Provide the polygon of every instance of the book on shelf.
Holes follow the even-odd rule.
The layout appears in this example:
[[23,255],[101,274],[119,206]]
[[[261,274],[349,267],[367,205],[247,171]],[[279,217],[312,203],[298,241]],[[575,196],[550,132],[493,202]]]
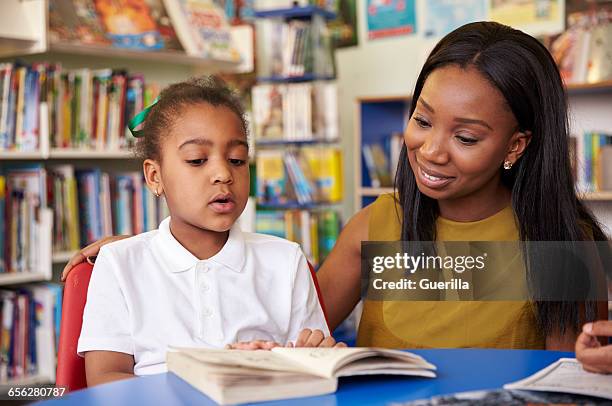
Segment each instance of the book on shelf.
[[[145,185],[141,172],[127,172],[110,175],[97,169],[77,170],[76,175],[78,190],[78,201],[80,224],[80,245],[84,246],[107,235],[132,235],[156,229],[163,218],[167,217],[168,210],[164,199],[156,198]],[[61,247],[60,250],[69,250],[69,247]]]
[[597,15],[590,13],[576,12],[568,16],[568,29],[551,43],[551,53],[558,65],[562,77],[565,83],[595,83],[612,79],[612,55],[609,51],[612,46],[612,22],[608,14],[604,13]]
[[575,137],[576,141],[575,163],[573,165],[576,169],[578,190],[582,192],[589,192],[605,190],[612,190],[612,172],[610,169],[612,165],[610,150],[612,147],[612,134],[608,134],[596,132],[586,132],[579,136]]
[[3,273],[35,273],[50,277],[51,273],[51,237],[53,216],[51,210],[47,208],[46,199],[47,175],[45,169],[40,164],[17,167],[3,168],[3,181],[4,189],[0,196],[3,196],[3,202],[0,206],[4,208],[4,212],[0,214],[2,218],[0,233],[4,234],[0,257],[3,258],[4,267],[2,269]]
[[127,128],[128,118],[152,100],[158,93],[157,86],[145,83],[142,74],[130,74],[124,70],[98,69],[93,70],[87,68],[66,70],[58,63],[37,62],[30,65],[7,63],[0,64],[0,150],[39,151],[44,144],[56,148],[71,148],[97,150],[101,151],[127,149],[135,142]]
[[331,35],[324,21],[314,18],[309,20],[293,19],[286,21],[282,18],[260,18],[257,22],[257,37],[259,61],[258,72],[259,77],[277,77],[290,78],[311,75],[321,78],[333,77],[335,73]]
[[341,201],[343,196],[342,159],[340,148],[327,146],[325,147],[305,147],[295,151],[284,151],[273,149],[262,149],[258,152],[256,160],[257,186],[257,198],[260,203],[269,204],[285,204],[290,203],[307,204],[320,202],[335,203]]
[[612,400],[612,376],[603,374],[587,372],[577,360],[573,358],[562,358],[552,364],[530,376],[519,381],[504,385],[504,389],[527,391],[537,391],[565,393],[598,397],[603,399]]
[[107,35],[114,47],[147,50],[164,49],[163,39],[157,28],[155,19],[152,17],[150,8],[145,0],[95,0],[96,8]]
[[278,237],[288,239],[299,244],[311,264],[316,267],[327,257],[338,238],[341,226],[339,213],[334,210],[325,209],[321,210],[258,210],[256,216],[255,232],[273,235]]
[[57,350],[61,312],[62,289],[60,285],[47,283],[34,285],[26,285],[13,289],[0,289],[0,384],[7,384],[13,381],[34,376],[40,376],[46,378],[50,384],[55,381],[55,355]]
[[66,164],[62,165],[51,166],[48,171],[48,190],[49,207],[52,209],[54,217],[53,226],[53,250],[57,252],[72,251],[77,251],[80,247],[80,230],[78,199],[77,195],[78,191],[74,167]]
[[192,348],[172,349],[167,354],[168,369],[220,404],[242,403],[321,395],[335,392],[338,385],[338,377],[361,375],[396,375],[430,377],[435,377],[435,367],[418,355],[402,351],[372,348],[286,348],[278,347],[268,351],[217,350]]
[[49,35],[51,43],[65,43],[93,45],[140,50],[183,50],[162,0],[49,0]]
[[328,141],[337,140],[339,135],[338,124],[338,114],[337,87],[334,82],[325,82],[321,81],[310,83],[283,84],[259,84],[252,88],[253,117],[256,141],[276,140],[295,141],[323,140]]
[[93,0],[83,0],[76,2],[73,0],[49,0],[49,38],[51,42],[67,42],[94,45],[110,46],[111,42],[107,37],[105,30],[100,19]]
[[163,0],[175,30],[186,52],[190,55],[224,61],[237,62],[241,61],[241,55],[234,46],[230,29],[224,11],[212,0]]

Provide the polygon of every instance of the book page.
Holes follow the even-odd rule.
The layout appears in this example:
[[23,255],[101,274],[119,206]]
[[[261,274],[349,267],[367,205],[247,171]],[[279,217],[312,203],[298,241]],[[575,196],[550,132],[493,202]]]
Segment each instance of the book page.
[[571,358],[563,358],[533,375],[524,379],[504,386],[505,389],[511,389],[545,391],[560,392],[600,397],[612,400],[612,375],[597,374],[584,371],[581,364],[575,359]]
[[[336,376],[340,369],[344,366],[354,362],[363,362],[361,360],[372,357],[377,357],[376,367],[379,368],[384,364],[394,365],[393,369],[397,371],[403,369],[409,370],[422,369],[432,370],[436,368],[419,356],[408,352],[393,350],[387,350],[371,348],[289,348],[277,347],[272,349],[272,352],[279,354],[299,364],[312,373],[324,377],[330,378]],[[363,366],[351,365],[351,371],[355,374],[359,371],[364,371],[371,370],[366,361]]]
[[253,351],[245,350],[227,350],[215,349],[193,348],[182,348],[172,347],[168,351],[177,351],[201,362],[226,367],[236,367],[282,371],[304,373],[309,373],[305,368],[298,364],[294,364],[282,356],[270,351],[260,350]]

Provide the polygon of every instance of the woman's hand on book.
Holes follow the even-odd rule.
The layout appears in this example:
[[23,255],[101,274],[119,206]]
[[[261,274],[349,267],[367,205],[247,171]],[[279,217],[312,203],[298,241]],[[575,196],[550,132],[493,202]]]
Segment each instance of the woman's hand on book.
[[612,373],[612,345],[602,346],[597,337],[612,337],[612,321],[599,321],[585,324],[581,333],[576,342],[575,350],[577,359],[582,363],[584,369],[591,372],[602,373]]
[[65,281],[72,268],[82,262],[86,260],[92,265],[95,260],[95,258],[99,251],[101,247],[109,243],[130,237],[129,235],[122,235],[118,236],[111,236],[103,238],[83,248],[73,256],[63,269],[61,277],[61,281]]

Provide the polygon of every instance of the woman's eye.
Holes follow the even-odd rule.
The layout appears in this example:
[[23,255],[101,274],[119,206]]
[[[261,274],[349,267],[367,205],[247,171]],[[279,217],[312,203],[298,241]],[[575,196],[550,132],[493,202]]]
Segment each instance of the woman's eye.
[[418,126],[422,128],[428,128],[430,125],[427,121],[419,117],[414,117],[414,119]]
[[208,160],[204,158],[203,159],[199,159],[189,160],[185,161],[190,165],[195,166],[199,166],[203,164]]
[[239,159],[229,159],[229,161],[232,165],[236,166],[240,166],[245,164],[246,162],[245,160]]
[[477,141],[476,139],[459,135],[457,135],[456,138],[463,144],[468,145],[472,145],[476,143]]

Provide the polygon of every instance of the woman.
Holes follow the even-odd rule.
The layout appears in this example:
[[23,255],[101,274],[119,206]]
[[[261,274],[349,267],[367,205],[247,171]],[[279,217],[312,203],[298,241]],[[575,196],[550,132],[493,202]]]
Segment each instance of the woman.
[[[439,42],[426,61],[416,83],[396,179],[397,194],[384,195],[355,215],[344,228],[335,247],[317,274],[328,313],[330,327],[334,329],[351,311],[360,299],[361,242],[407,240],[560,241],[606,240],[600,227],[575,194],[568,153],[567,102],[558,70],[548,51],[535,39],[521,32],[496,23],[482,22],[466,25],[450,33]],[[577,328],[584,315],[591,319],[595,318],[593,306],[572,303],[488,302],[380,302],[365,300],[357,344],[392,347],[473,347],[573,349]],[[94,254],[107,240],[101,240],[77,254],[65,269]]]

